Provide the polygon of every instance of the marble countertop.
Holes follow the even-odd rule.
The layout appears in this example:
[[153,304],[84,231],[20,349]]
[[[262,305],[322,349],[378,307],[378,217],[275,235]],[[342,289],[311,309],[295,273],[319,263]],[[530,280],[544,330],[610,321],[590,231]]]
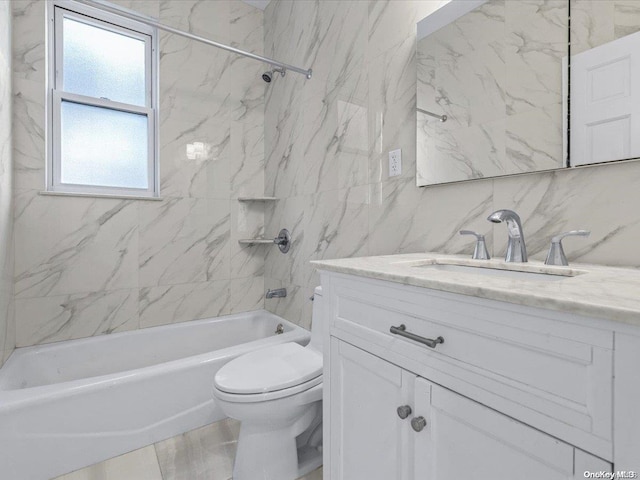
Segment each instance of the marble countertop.
[[[311,262],[317,269],[371,278],[524,305],[612,320],[629,324],[640,326],[640,270],[592,265],[577,264],[566,267],[552,267],[533,261],[523,264],[506,264],[502,259],[485,261],[471,260],[468,256],[446,255],[435,253],[417,253],[383,256],[352,258]],[[547,280],[546,276],[539,280],[512,278],[505,276],[492,276],[441,270],[433,268],[419,268],[435,263],[445,265],[451,264],[480,267],[496,267],[513,270],[522,268],[532,273],[547,273],[553,275],[568,275],[559,279]]]

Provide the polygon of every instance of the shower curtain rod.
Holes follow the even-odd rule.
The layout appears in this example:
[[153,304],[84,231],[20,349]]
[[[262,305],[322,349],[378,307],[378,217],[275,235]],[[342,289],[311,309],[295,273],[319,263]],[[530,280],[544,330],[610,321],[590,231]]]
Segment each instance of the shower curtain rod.
[[243,56],[266,63],[274,67],[278,67],[287,71],[291,71],[305,75],[307,79],[312,79],[312,69],[304,69],[255,54],[248,52],[202,37],[165,25],[154,20],[152,18],[132,13],[126,10],[114,7],[102,1],[94,0],[74,0],[74,1],[115,14],[122,16],[131,20],[135,21],[181,36]]
[[437,119],[441,122],[446,122],[448,118],[447,115],[440,115],[417,107],[416,109],[417,111]]

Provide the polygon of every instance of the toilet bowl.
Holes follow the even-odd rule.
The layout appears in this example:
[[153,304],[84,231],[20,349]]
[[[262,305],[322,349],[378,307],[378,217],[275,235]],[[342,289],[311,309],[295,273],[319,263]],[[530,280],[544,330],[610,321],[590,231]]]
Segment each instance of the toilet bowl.
[[305,347],[293,342],[276,345],[251,352],[234,359],[219,370],[214,379],[214,396],[225,414],[241,422],[239,438],[233,472],[233,480],[293,480],[310,472],[322,464],[322,295],[321,286],[315,289],[310,343]]

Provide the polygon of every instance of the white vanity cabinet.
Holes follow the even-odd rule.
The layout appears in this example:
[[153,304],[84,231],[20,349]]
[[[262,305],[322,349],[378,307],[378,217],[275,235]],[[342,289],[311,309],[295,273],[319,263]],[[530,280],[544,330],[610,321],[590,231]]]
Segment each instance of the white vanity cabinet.
[[[640,443],[633,437],[635,408],[628,421],[614,416],[614,393],[624,392],[627,399],[615,402],[615,408],[630,408],[640,366],[630,365],[621,369],[624,382],[618,390],[614,381],[615,329],[609,322],[569,314],[331,272],[322,272],[325,330],[324,412],[325,480],[335,480],[562,479],[585,478],[584,473],[640,468]],[[404,331],[432,340],[442,336],[445,341],[432,348],[416,340],[391,333],[390,328],[404,326]],[[411,413],[402,420],[397,407],[409,407]],[[618,457],[614,454],[615,439],[627,437],[620,445]]]
[[417,377],[415,399],[416,415],[423,416],[425,427],[419,432],[415,432],[413,442],[414,463],[415,468],[413,478],[422,480],[433,479],[486,479],[559,480],[584,478],[584,471],[611,471],[611,464],[469,399]]
[[404,480],[411,478],[410,465],[405,461],[411,432],[407,423],[401,422],[396,412],[398,407],[412,403],[412,393],[414,376],[394,365],[342,341],[333,338],[331,348],[331,405],[332,409],[331,420],[331,469],[325,467],[325,471],[331,470],[331,479]]
[[[611,471],[611,464],[460,395],[430,382],[343,341],[333,338],[331,348],[331,453],[330,468],[324,467],[332,480],[362,480],[493,479],[497,478],[561,480],[582,478],[585,471]],[[400,418],[398,408],[411,410],[406,418]]]

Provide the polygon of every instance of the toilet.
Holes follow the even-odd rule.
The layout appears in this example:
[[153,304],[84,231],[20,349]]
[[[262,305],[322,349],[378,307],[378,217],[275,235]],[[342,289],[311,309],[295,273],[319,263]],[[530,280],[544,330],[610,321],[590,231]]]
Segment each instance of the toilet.
[[322,464],[322,291],[320,286],[315,289],[310,343],[305,347],[293,342],[276,345],[251,352],[234,359],[220,369],[214,378],[214,396],[225,414],[241,422],[233,473],[233,480],[293,480],[310,472]]

